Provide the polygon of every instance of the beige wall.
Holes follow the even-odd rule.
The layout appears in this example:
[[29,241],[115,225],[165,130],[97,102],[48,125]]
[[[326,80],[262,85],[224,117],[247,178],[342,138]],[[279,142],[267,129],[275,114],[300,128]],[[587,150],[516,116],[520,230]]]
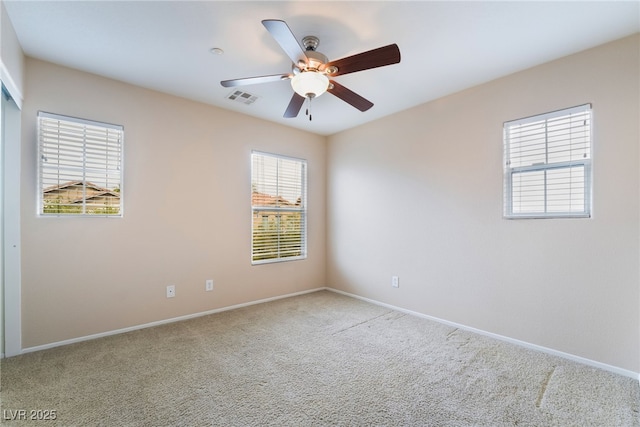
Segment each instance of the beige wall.
[[[327,180],[328,285],[348,292],[482,330],[576,355],[634,372],[640,372],[639,213],[639,66],[640,36],[636,35],[485,84],[417,107],[329,138]],[[502,122],[584,103],[593,103],[594,120],[594,206],[592,219],[502,220]],[[400,276],[400,288],[391,288],[391,275]]]
[[[256,300],[325,286],[325,138],[245,116],[28,58],[26,66],[26,90],[23,114],[22,179],[22,275],[23,347],[27,348]],[[36,116],[38,110],[123,125],[125,130],[124,171],[124,218],[39,218],[36,214],[37,163]],[[307,260],[256,266],[251,266],[250,153],[254,149],[308,159],[309,232]],[[176,284],[176,298],[165,298],[165,286]],[[205,279],[215,279],[215,291],[204,292]]]

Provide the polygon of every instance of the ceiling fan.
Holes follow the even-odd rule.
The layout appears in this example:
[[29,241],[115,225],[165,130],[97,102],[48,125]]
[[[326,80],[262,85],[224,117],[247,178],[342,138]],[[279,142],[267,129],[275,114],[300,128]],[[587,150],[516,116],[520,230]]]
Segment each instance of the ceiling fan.
[[[306,99],[310,103],[312,99],[328,92],[363,112],[372,107],[373,103],[331,79],[341,75],[394,64],[400,62],[400,52],[397,45],[393,44],[368,51],[333,61],[329,61],[327,57],[316,50],[319,44],[319,39],[314,36],[307,36],[302,39],[303,49],[298,42],[287,24],[281,20],[263,20],[262,23],[287,55],[293,61],[291,73],[252,77],[220,81],[223,87],[230,87],[286,80],[290,80],[294,93],[284,114],[284,118],[292,118],[297,116]],[[306,114],[312,118],[308,107]]]

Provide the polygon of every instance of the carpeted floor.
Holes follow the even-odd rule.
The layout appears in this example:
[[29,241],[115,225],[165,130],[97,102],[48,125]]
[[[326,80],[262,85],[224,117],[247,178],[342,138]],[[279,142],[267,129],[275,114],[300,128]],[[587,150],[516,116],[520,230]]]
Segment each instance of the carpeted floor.
[[[175,323],[2,360],[2,425],[93,426],[551,426],[639,426],[640,387],[635,380],[481,336],[327,291],[322,291]],[[55,411],[55,421],[12,421],[22,410],[37,417]]]

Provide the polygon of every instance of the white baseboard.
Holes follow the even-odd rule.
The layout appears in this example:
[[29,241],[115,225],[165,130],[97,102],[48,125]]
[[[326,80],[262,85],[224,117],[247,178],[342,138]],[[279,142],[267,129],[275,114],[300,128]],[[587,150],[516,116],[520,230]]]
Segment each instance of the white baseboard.
[[46,344],[22,349],[20,354],[24,354],[71,344],[138,330],[161,325],[190,319],[231,310],[277,300],[296,296],[328,289],[329,288],[314,288],[314,289],[287,294],[258,300],[215,309],[162,320],[120,329],[94,334],[66,340]]
[[529,349],[556,356],[597,368],[640,381],[640,373],[628,370],[568,353],[504,336],[464,325],[442,319],[388,304],[371,299],[332,288],[326,288],[327,290],[368,302],[377,305],[408,314],[423,318],[488,337],[520,346]]

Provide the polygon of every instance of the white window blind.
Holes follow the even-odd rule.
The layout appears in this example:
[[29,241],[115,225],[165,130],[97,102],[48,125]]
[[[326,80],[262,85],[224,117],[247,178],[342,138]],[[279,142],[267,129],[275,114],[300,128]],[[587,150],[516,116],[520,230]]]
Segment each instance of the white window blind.
[[257,264],[306,258],[307,253],[306,234],[306,219],[307,215],[306,200],[306,161],[277,155],[257,152],[252,152],[251,198],[252,208],[252,263]]
[[579,106],[504,123],[504,217],[509,218],[589,217],[591,212],[591,104]]
[[123,127],[119,126],[41,112],[38,112],[39,172],[39,214],[46,215],[122,216],[122,161]]

